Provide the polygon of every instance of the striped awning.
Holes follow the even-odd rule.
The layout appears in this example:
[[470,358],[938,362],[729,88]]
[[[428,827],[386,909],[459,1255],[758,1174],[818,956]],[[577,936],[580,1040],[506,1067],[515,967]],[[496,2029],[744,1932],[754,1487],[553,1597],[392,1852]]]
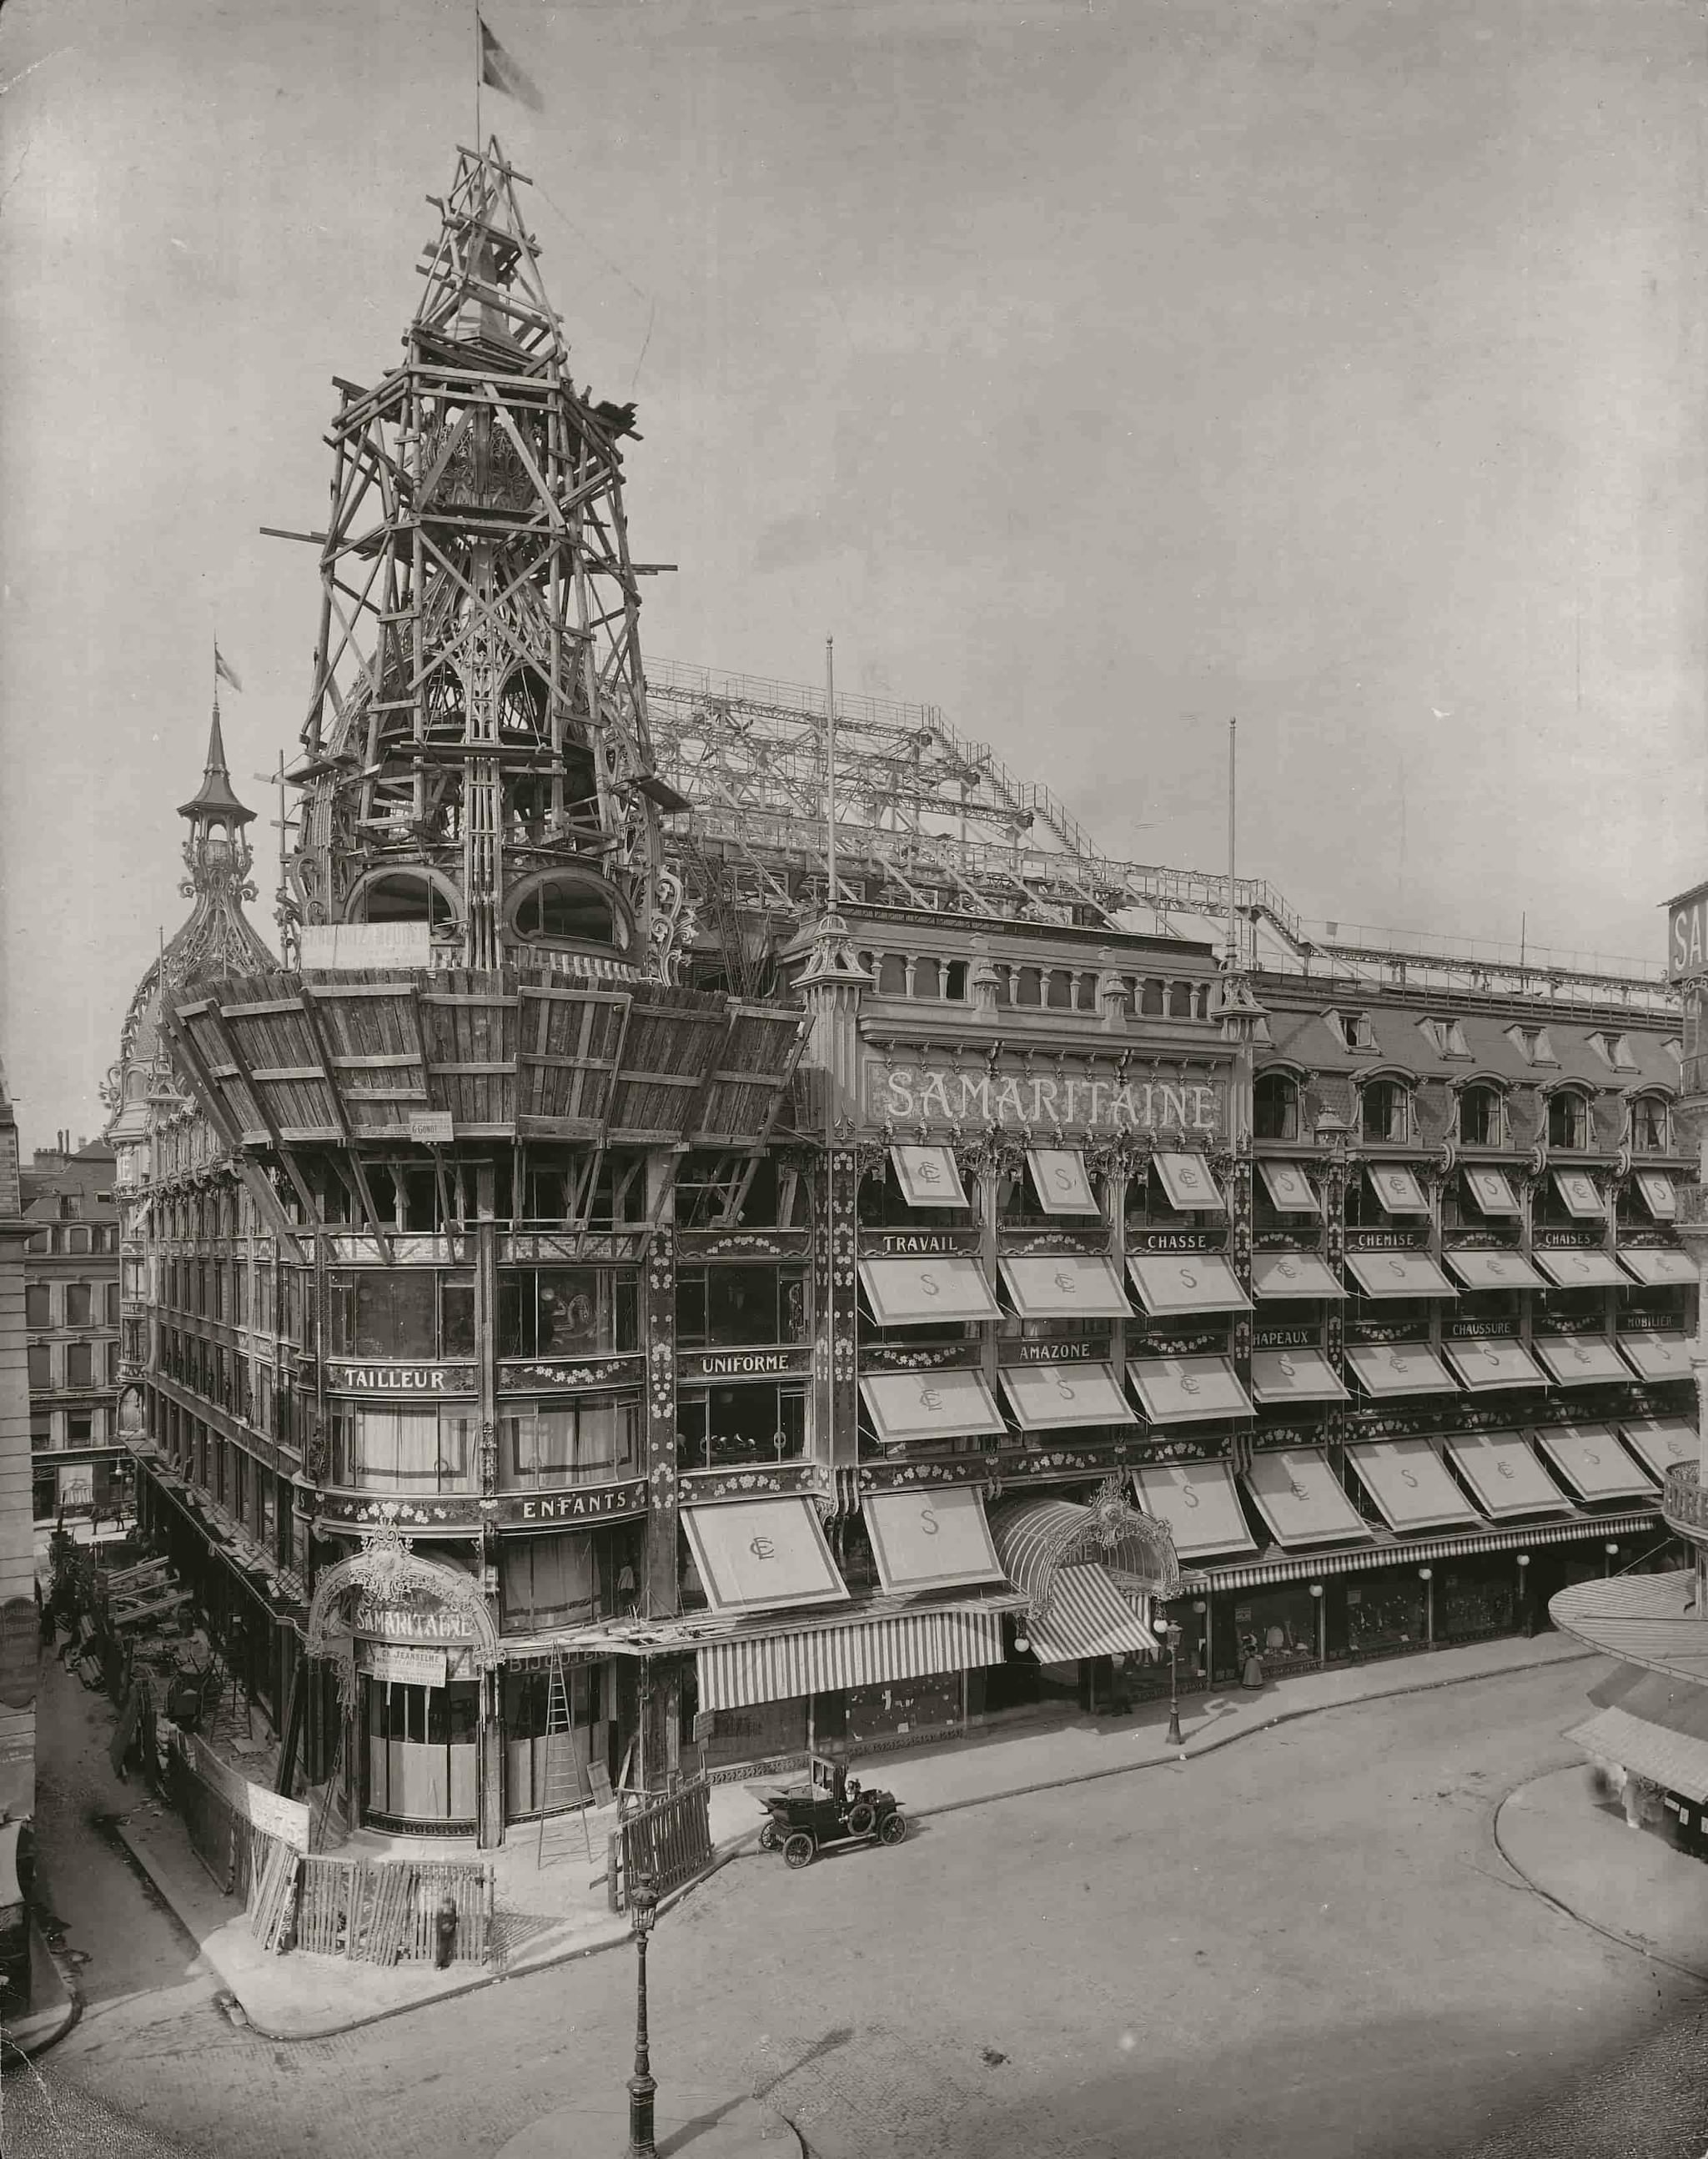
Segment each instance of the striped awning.
[[839,1626],[738,1638],[702,1645],[696,1654],[701,1709],[730,1710],[845,1688],[875,1685],[1002,1662],[1002,1622],[998,1611],[927,1611]]
[[[1264,1586],[1273,1583],[1493,1552],[1529,1551],[1544,1545],[1597,1536],[1611,1539],[1634,1536],[1660,1527],[1659,1514],[1650,1512],[1621,1516],[1580,1517],[1570,1523],[1539,1524],[1524,1529],[1492,1530],[1485,1534],[1424,1538],[1385,1538],[1371,1545],[1293,1558],[1279,1557],[1187,1572],[1183,1577],[1183,1593],[1197,1594]],[[1550,1608],[1556,1625],[1564,1625],[1555,1599]],[[1590,1586],[1599,1591],[1607,1585],[1598,1582]]]
[[1135,1509],[1123,1494],[1119,1478],[1107,1478],[1091,1506],[1039,1495],[998,1500],[988,1518],[997,1554],[1007,1578],[1027,1597],[1035,1617],[1049,1610],[1060,1571],[1074,1562],[1099,1561],[1144,1585],[1149,1592],[1166,1597],[1177,1594],[1180,1572],[1167,1525]]
[[1669,1790],[1700,1804],[1708,1801],[1708,1741],[1654,1724],[1619,1707],[1605,1709],[1566,1735],[1590,1754],[1619,1765]]
[[1064,1664],[1087,1658],[1154,1651],[1158,1645],[1149,1628],[1101,1566],[1079,1565],[1059,1568],[1047,1620],[1033,1623],[1028,1630],[1033,1652],[1041,1664]]

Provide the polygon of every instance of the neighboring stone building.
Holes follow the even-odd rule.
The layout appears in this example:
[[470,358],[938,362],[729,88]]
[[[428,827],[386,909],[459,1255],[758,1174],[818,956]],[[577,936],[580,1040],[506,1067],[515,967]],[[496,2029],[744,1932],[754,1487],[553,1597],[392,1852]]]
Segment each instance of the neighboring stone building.
[[53,1147],[35,1149],[21,1179],[25,1216],[30,1229],[26,1261],[26,1323],[28,1330],[34,1519],[40,1524],[66,1516],[105,1516],[122,1512],[130,1492],[129,1458],[119,1436],[120,1276],[114,1151],[102,1140],[91,1144],[61,1131]]
[[34,1811],[35,1697],[39,1642],[30,1499],[30,1411],[25,1337],[25,1243],[28,1234],[21,1208],[17,1126],[0,1072],[0,1820],[28,1816]]

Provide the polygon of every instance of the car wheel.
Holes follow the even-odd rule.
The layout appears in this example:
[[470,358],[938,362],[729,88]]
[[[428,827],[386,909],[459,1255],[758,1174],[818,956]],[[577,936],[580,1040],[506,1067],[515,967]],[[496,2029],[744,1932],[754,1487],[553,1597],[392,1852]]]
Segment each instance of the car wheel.
[[798,1831],[790,1835],[784,1844],[783,1851],[786,1865],[794,1869],[804,1868],[810,1864],[815,1856],[815,1847],[813,1837],[809,1833]]
[[887,1815],[880,1826],[878,1833],[880,1840],[885,1845],[897,1845],[905,1838],[908,1826],[904,1816],[898,1810]]
[[775,1849],[779,1841],[779,1832],[775,1821],[769,1820],[759,1830],[758,1839],[761,1848],[768,1851]]
[[871,1835],[876,1825],[875,1808],[865,1801],[860,1801],[850,1810],[847,1819],[848,1833],[853,1837],[864,1837]]

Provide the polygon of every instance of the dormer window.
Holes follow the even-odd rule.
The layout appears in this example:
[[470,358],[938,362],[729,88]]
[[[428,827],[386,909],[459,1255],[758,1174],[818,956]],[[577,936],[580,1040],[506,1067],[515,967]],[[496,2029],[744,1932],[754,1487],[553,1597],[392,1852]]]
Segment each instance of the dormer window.
[[1599,1032],[1590,1034],[1589,1042],[1604,1063],[1615,1070],[1623,1072],[1635,1071],[1639,1069],[1628,1038],[1624,1034],[1608,1032]]
[[1362,1136],[1368,1141],[1406,1143],[1412,1136],[1412,1106],[1410,1090],[1396,1080],[1379,1080],[1369,1082],[1362,1088],[1360,1099]]
[[1663,1153],[1670,1151],[1669,1106],[1664,1099],[1654,1096],[1639,1096],[1631,1102],[1631,1145],[1634,1152]]
[[1680,1037],[1670,1037],[1663,1041],[1662,1048],[1676,1062],[1682,1062],[1684,1053],[1684,1043]]
[[1503,1144],[1504,1123],[1501,1096],[1496,1089],[1487,1085],[1464,1087],[1458,1099],[1458,1137],[1462,1145],[1498,1147]]
[[1567,1091],[1552,1095],[1548,1104],[1548,1145],[1567,1151],[1582,1151],[1588,1147],[1588,1103],[1580,1093]]
[[1369,1014],[1362,1012],[1332,1012],[1326,1016],[1348,1051],[1374,1051],[1378,1046],[1374,1027]]
[[1464,1058],[1471,1055],[1461,1021],[1457,1018],[1426,1017],[1418,1022],[1419,1028],[1436,1054],[1444,1057]]
[[1508,1038],[1529,1065],[1553,1065],[1558,1063],[1546,1028],[1519,1025],[1507,1029]]
[[1296,1080],[1282,1072],[1262,1074],[1255,1081],[1253,1100],[1253,1131],[1257,1139],[1292,1141],[1299,1136],[1299,1092]]

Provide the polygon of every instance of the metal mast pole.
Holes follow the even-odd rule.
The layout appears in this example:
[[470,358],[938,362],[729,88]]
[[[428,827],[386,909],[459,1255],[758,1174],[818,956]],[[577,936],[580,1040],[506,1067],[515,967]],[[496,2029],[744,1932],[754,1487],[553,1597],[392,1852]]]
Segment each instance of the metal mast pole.
[[1230,969],[1239,967],[1240,957],[1236,940],[1235,878],[1236,855],[1236,759],[1237,719],[1230,717],[1229,726],[1229,756],[1228,791],[1228,892],[1227,908],[1228,960]]
[[826,638],[826,758],[828,911],[834,914],[838,906],[837,849],[836,846],[836,727],[834,685],[833,638]]

